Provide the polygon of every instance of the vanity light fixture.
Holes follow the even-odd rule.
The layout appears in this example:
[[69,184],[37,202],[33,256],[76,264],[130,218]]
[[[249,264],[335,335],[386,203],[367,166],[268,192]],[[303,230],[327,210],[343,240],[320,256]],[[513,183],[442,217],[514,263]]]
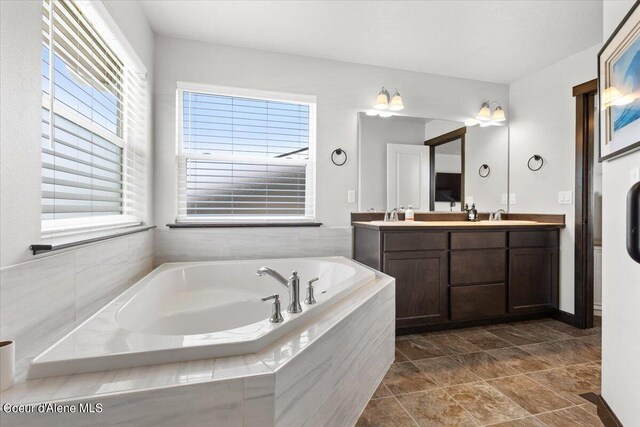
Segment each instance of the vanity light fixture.
[[389,108],[392,111],[400,111],[404,109],[403,101],[402,98],[397,89],[393,89],[395,90],[395,92],[391,100]]
[[[482,127],[496,124],[506,120],[505,112],[501,106],[497,101],[484,101],[481,106],[481,108],[477,114],[476,119],[489,124]],[[491,112],[491,107],[492,103],[496,105],[495,109]]]
[[374,107],[379,110],[385,110],[389,108],[389,99],[390,101],[389,93],[383,86],[376,99],[376,101]]
[[634,101],[636,97],[633,96],[633,94],[628,94],[624,95],[614,86],[610,86],[604,90],[602,97],[603,105],[603,110],[611,106],[623,106],[628,104]]

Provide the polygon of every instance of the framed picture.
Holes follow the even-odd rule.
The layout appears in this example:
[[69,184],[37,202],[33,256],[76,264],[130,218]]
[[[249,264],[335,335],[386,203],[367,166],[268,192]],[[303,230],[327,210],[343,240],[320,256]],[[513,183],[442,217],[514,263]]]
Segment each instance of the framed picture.
[[640,149],[640,1],[637,1],[598,54],[598,88],[600,109],[599,113],[600,161],[607,160]]

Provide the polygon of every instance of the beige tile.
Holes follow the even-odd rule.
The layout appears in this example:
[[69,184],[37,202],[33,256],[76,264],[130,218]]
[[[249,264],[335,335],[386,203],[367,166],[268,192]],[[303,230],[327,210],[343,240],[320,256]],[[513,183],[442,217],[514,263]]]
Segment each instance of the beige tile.
[[483,379],[488,379],[518,374],[519,372],[509,366],[507,363],[499,361],[489,355],[489,354],[483,352],[464,354],[452,356],[457,362],[478,376]]
[[536,372],[527,374],[527,376],[542,385],[552,390],[566,399],[577,404],[582,404],[586,401],[579,394],[594,392],[598,393],[598,387],[569,373],[565,368],[558,368],[552,370]]
[[570,408],[538,415],[537,418],[550,427],[573,427],[577,426],[584,427],[599,427],[603,425],[600,421],[599,418],[580,408],[576,407]]
[[489,332],[508,342],[512,344],[517,346],[537,343],[541,343],[541,340],[516,327],[508,327],[510,328],[498,329]]
[[411,418],[407,412],[402,406],[394,397],[370,400],[356,424],[357,427],[403,427],[416,426],[416,424]]
[[424,372],[440,386],[449,386],[467,383],[471,382],[480,381],[481,379],[470,371],[462,366],[456,361],[450,357],[442,357],[438,358],[426,359],[413,362],[420,370]]
[[393,396],[393,395],[386,386],[382,383],[380,383],[380,384],[374,393],[371,399],[374,399]]
[[599,363],[588,363],[590,364],[578,365],[574,365],[566,368],[566,371],[575,376],[596,386],[600,386],[601,382],[601,368]]
[[533,416],[530,417],[514,420],[496,424],[492,424],[491,427],[546,427],[545,424]]
[[522,373],[526,373],[549,369],[555,367],[549,363],[530,354],[519,347],[512,347],[485,351],[490,355],[497,360],[502,362]]
[[467,341],[473,344],[479,348],[485,350],[509,347],[514,345],[510,343],[485,330],[479,330],[477,331],[471,331],[459,333],[458,335]]
[[561,396],[546,388],[524,375],[520,375],[486,381],[491,385],[513,401],[532,414],[536,414],[573,406],[573,403],[561,397]]
[[592,359],[584,357],[566,346],[559,344],[559,342],[547,342],[545,343],[521,346],[521,349],[555,366],[565,366],[590,362]]
[[444,356],[445,355],[441,350],[431,343],[421,338],[415,338],[415,339],[396,341],[396,348],[406,357],[410,360],[416,360],[428,358]]
[[397,397],[400,402],[418,424],[423,427],[456,426],[462,427],[467,426],[479,426],[478,422],[451,397],[442,389],[435,389],[433,390],[408,394]]
[[470,353],[481,351],[481,349],[468,341],[464,339],[457,334],[453,333],[454,334],[447,334],[427,337],[424,339],[433,344],[445,354],[450,355]]
[[410,362],[402,362],[404,363],[393,364],[383,379],[383,384],[395,395],[419,391],[425,390],[437,387],[436,383],[423,372]]
[[490,385],[482,382],[481,382],[450,387],[445,389],[448,394],[452,396],[454,400],[482,424],[492,424],[529,416],[530,414]]
[[597,405],[593,403],[589,402],[586,403],[582,405],[579,405],[580,408],[591,414],[595,416],[598,416],[597,409]]

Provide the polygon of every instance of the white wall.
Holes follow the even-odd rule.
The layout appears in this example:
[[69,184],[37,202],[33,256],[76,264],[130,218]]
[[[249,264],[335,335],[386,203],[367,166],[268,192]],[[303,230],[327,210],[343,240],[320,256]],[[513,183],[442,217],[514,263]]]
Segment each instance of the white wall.
[[[382,85],[397,87],[403,94],[405,108],[403,115],[418,117],[433,117],[462,121],[476,113],[483,98],[497,99],[506,105],[508,87],[504,85],[325,60],[220,45],[158,36],[156,40],[155,117],[156,152],[155,195],[156,219],[159,226],[174,222],[176,214],[175,111],[176,81],[181,81],[302,94],[317,95],[317,220],[329,226],[344,226],[349,224],[349,212],[356,210],[356,204],[347,204],[347,190],[355,190],[357,186],[357,113],[372,107],[375,98]],[[330,153],[340,146],[349,154],[349,162],[340,168],[330,162]]]
[[[41,151],[40,147],[41,129],[41,49],[42,3],[38,1],[0,1],[0,52],[2,59],[0,63],[0,108],[2,112],[0,120],[0,267],[33,260],[27,246],[40,240],[41,188]],[[153,52],[154,36],[137,2],[119,1],[108,1],[106,6],[149,71],[149,79],[152,84]],[[147,221],[152,222],[152,203],[147,203]],[[149,195],[152,194],[151,170],[149,168],[148,187]],[[151,153],[151,133],[148,142],[148,152]],[[149,90],[149,105],[151,105],[151,90]]]
[[387,158],[387,144],[399,144],[424,145],[424,129],[425,119],[409,117],[394,117],[388,118],[370,117],[360,112],[359,131],[360,135],[359,150],[359,189],[360,211],[374,208],[379,211],[386,211],[387,201],[386,186]]
[[[595,57],[601,45],[597,45],[524,78],[510,85],[510,193],[516,193],[516,204],[509,207],[511,212],[544,213],[566,214],[566,227],[560,234],[560,309],[569,313],[574,313],[574,221],[575,205],[558,205],[558,191],[575,191],[575,100],[572,94],[572,87],[595,78],[597,74]],[[534,154],[541,155],[546,162],[540,172],[531,172],[527,167],[527,161]]]
[[[504,127],[484,127],[475,126],[468,127],[465,137],[465,198],[472,197],[479,212],[494,212],[501,208],[506,210],[507,206],[502,204],[502,194],[507,193],[508,181],[508,147],[509,143],[508,128]],[[490,175],[484,179],[480,177],[478,171],[482,163],[490,166]]]
[[[603,316],[602,395],[624,426],[635,426],[640,424],[640,364],[637,359],[640,354],[640,264],[635,263],[628,255],[626,251],[625,224],[626,220],[626,194],[631,185],[629,174],[631,168],[640,166],[640,151],[603,163],[603,286],[602,292]],[[632,0],[604,2],[603,38],[607,39],[634,3]]]

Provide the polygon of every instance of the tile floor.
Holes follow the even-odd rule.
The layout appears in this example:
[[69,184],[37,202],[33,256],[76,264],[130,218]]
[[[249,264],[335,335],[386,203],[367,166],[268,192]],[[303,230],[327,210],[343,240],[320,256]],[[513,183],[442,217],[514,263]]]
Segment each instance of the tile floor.
[[397,427],[414,426],[539,426],[543,427],[602,426],[596,412],[596,406],[579,396],[585,392],[600,394],[601,327],[581,330],[551,319],[531,321],[396,337],[396,359],[355,426]]

